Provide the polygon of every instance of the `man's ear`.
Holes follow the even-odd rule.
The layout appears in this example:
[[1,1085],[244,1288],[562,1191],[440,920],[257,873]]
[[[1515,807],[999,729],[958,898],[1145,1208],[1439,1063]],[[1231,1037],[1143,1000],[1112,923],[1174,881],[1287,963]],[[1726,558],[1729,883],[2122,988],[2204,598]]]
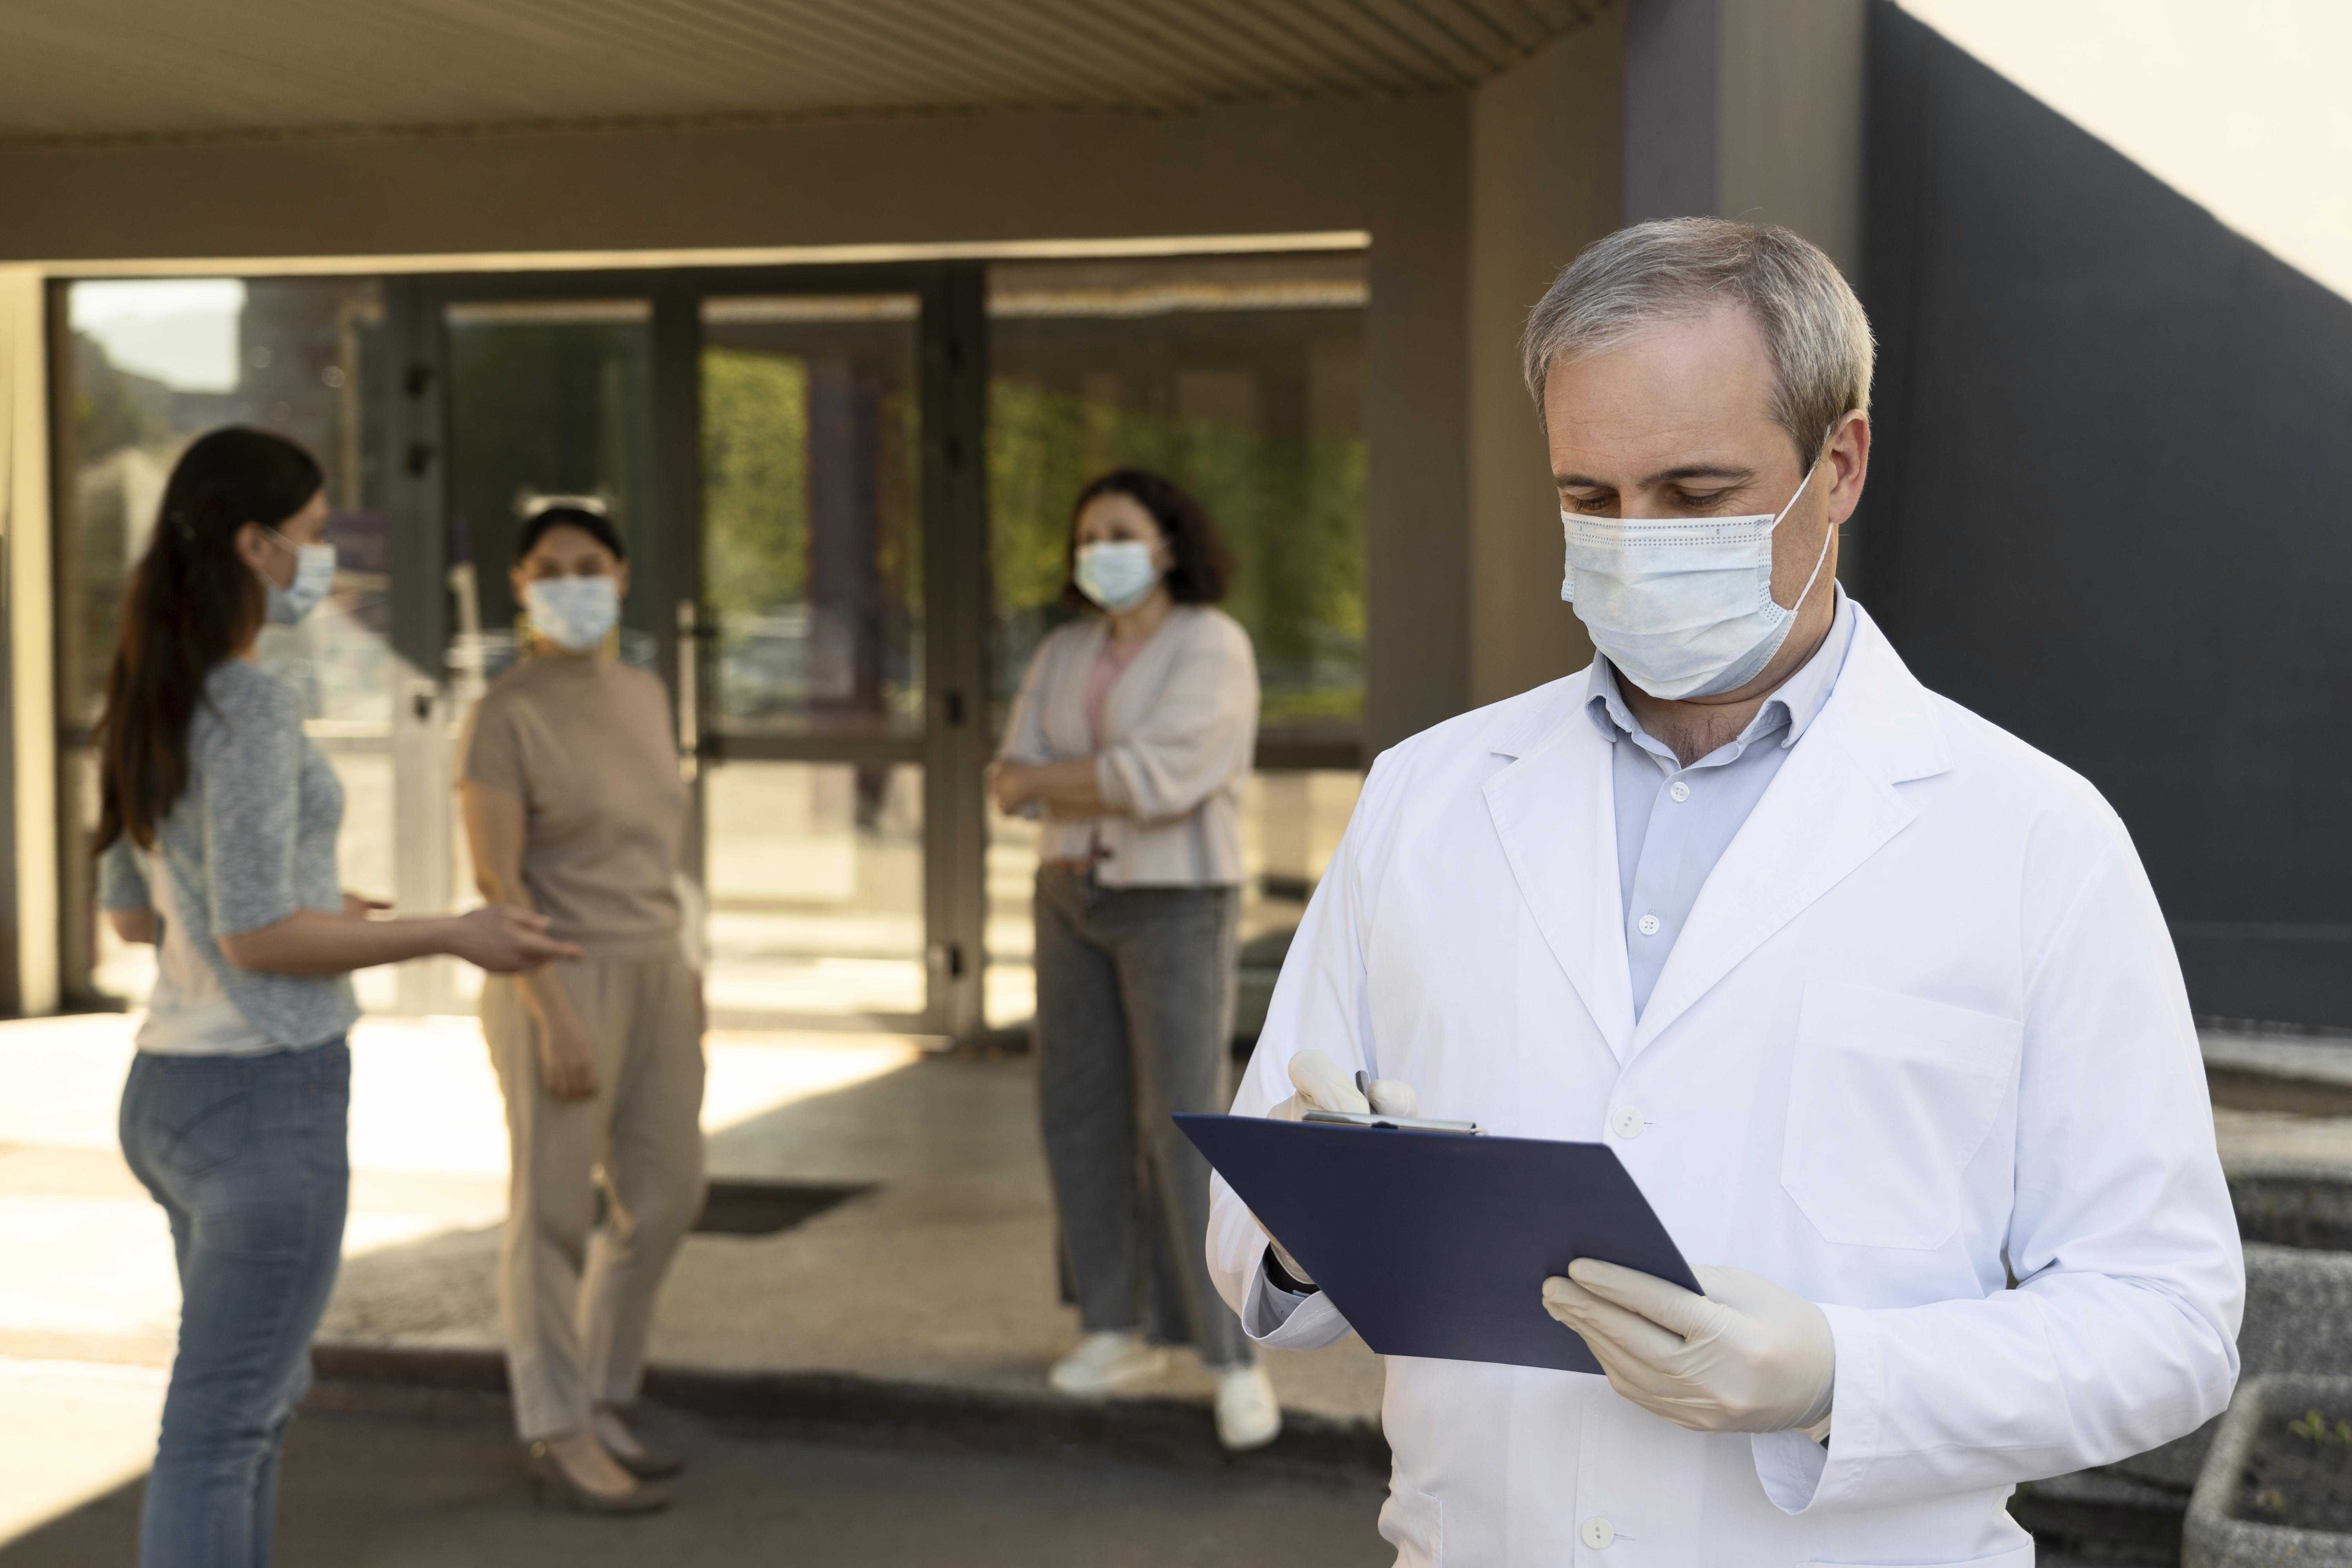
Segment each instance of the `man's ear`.
[[1873,434],[1865,413],[1853,411],[1843,416],[1832,432],[1826,454],[1836,468],[1831,496],[1830,514],[1833,526],[1841,526],[1857,510],[1865,479]]

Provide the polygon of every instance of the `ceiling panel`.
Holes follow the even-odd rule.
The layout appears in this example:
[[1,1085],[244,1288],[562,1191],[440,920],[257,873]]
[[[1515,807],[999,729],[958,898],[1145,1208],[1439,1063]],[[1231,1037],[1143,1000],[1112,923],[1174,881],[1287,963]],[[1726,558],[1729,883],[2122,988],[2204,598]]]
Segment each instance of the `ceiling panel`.
[[1612,0],[0,0],[0,142],[206,137],[431,128],[781,118],[1051,108],[1171,112],[1221,103],[1413,95],[1458,89],[1496,74],[1612,4]]

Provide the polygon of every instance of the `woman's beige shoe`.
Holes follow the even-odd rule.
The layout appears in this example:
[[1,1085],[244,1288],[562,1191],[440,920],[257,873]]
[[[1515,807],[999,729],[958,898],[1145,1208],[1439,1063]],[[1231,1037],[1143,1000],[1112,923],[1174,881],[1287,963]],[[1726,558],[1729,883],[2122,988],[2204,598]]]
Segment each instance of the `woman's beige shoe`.
[[659,1479],[676,1476],[686,1468],[683,1458],[646,1448],[615,1409],[605,1405],[597,1410],[593,1426],[602,1447],[623,1468],[640,1479]]
[[618,1515],[647,1513],[666,1509],[673,1500],[667,1489],[640,1481],[623,1493],[605,1492],[584,1486],[571,1474],[548,1441],[535,1441],[527,1446],[524,1461],[540,1501],[558,1503],[587,1513]]

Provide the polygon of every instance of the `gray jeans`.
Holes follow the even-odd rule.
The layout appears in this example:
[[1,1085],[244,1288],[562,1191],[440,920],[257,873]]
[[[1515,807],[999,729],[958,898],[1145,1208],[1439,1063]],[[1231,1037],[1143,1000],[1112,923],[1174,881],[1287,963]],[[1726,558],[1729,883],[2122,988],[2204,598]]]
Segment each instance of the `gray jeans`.
[[1154,1283],[1154,1338],[1192,1342],[1213,1369],[1246,1365],[1253,1349],[1209,1278],[1205,1257],[1210,1167],[1169,1118],[1173,1111],[1224,1111],[1236,977],[1239,894],[1234,887],[1106,889],[1080,871],[1047,866],[1038,875],[1034,903],[1037,1041],[1044,1136],[1084,1330],[1133,1329],[1143,1321],[1140,1296],[1147,1275]]

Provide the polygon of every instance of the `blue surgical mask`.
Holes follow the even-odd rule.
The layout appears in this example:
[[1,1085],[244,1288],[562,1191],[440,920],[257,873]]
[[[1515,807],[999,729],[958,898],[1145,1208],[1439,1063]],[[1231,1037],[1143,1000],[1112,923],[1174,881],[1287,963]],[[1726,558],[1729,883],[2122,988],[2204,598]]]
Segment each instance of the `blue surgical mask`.
[[600,646],[618,623],[620,606],[616,581],[608,574],[532,579],[525,587],[525,604],[532,630],[570,652],[585,653]]
[[1129,609],[1142,602],[1161,578],[1151,544],[1131,541],[1109,541],[1085,545],[1077,552],[1074,580],[1083,594],[1104,609],[1116,612]]
[[[1650,696],[1668,700],[1734,691],[1759,677],[1785,642],[1797,614],[1772,599],[1772,533],[1810,483],[1811,468],[1780,513],[1727,518],[1610,519],[1561,512],[1566,545],[1562,599],[1572,602],[1594,645],[1622,674]],[[1795,603],[1801,606],[1820,574],[1834,529],[1827,529],[1821,555]]]
[[281,586],[264,575],[268,621],[275,626],[293,626],[306,617],[331,593],[338,564],[335,546],[321,542],[298,546],[273,529],[264,529],[271,540],[296,557],[296,573],[291,585]]

